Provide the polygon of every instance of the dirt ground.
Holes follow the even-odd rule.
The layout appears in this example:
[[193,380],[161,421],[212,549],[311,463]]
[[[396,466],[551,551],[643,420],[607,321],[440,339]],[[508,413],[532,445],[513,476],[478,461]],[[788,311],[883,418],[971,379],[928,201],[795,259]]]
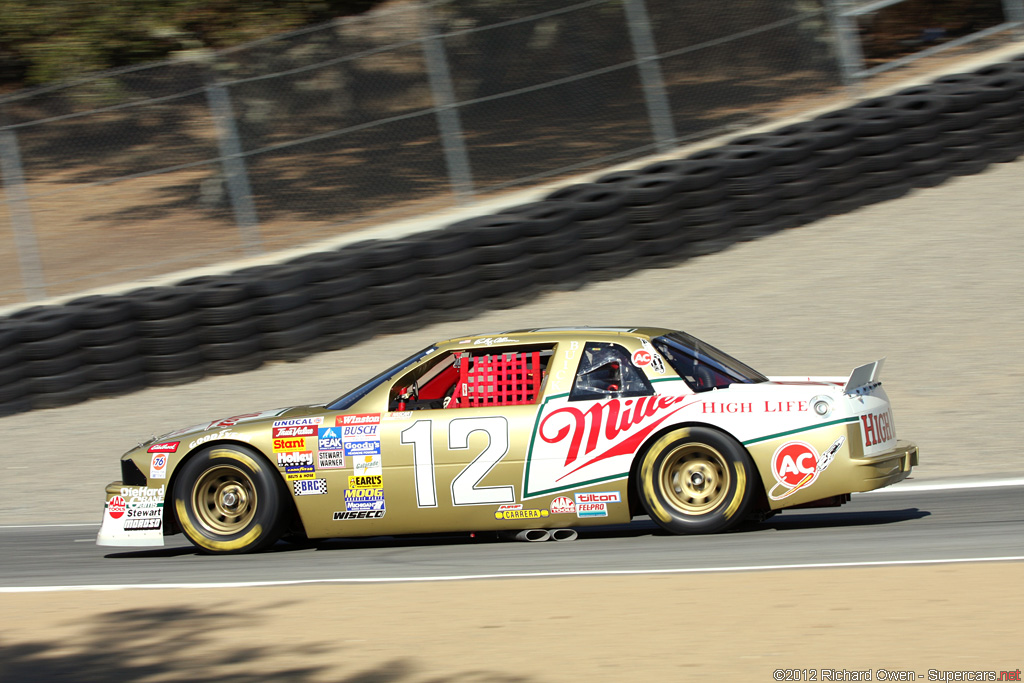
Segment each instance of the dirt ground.
[[801,670],[793,680],[831,680],[842,680],[843,671],[869,671],[872,677],[846,680],[886,680],[879,671],[912,672],[929,681],[929,671],[1010,671],[1023,669],[1020,616],[1024,611],[1024,562],[928,566],[645,576],[259,588],[15,594],[0,595],[0,679],[7,681],[330,681],[367,682],[494,681],[774,681],[776,669]]

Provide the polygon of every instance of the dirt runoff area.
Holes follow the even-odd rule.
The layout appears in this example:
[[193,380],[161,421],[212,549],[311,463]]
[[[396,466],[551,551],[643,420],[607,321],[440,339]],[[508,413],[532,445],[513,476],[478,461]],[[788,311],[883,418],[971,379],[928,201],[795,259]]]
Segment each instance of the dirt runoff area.
[[921,680],[959,680],[945,672],[1019,671],[1024,665],[1020,626],[1024,605],[1024,563],[975,564],[644,576],[487,580],[432,583],[329,585],[259,588],[8,594],[0,599],[0,679],[6,681],[312,681],[391,682],[474,681],[629,681],[907,680],[889,675],[912,671]]

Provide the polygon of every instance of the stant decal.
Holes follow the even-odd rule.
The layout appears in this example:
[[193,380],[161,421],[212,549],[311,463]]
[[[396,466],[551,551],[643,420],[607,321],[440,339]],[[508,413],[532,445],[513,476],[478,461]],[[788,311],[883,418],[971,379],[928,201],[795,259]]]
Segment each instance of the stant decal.
[[633,456],[647,438],[680,411],[701,401],[691,395],[672,396],[656,395],[648,397],[607,399],[603,401],[569,402],[565,398],[546,402],[537,421],[524,473],[524,498],[534,497],[628,476]]
[[147,453],[175,453],[180,442],[175,441],[173,442],[165,442],[151,445],[148,449]]
[[777,482],[768,493],[771,500],[781,500],[811,485],[833,460],[835,455],[845,442],[845,437],[840,436],[821,456],[811,445],[801,441],[793,441],[782,444],[773,454],[771,464],[773,474]]
[[149,479],[166,479],[168,457],[165,453],[154,453],[151,457]]
[[312,450],[313,444],[311,440],[307,446],[307,437],[293,437],[289,438],[275,438],[272,442],[273,452],[291,452]]
[[114,495],[108,502],[107,507],[107,511],[111,518],[116,519],[120,519],[125,514],[126,508],[126,503],[124,498],[118,495]]

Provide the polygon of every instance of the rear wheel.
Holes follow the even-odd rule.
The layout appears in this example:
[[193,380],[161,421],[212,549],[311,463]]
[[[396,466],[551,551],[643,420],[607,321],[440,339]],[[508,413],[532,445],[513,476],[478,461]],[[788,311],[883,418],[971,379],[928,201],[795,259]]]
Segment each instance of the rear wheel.
[[173,502],[178,521],[186,537],[197,547],[212,553],[241,553],[252,552],[271,546],[282,534],[286,518],[283,497],[277,475],[262,457],[250,450],[236,445],[220,445],[204,450],[188,460],[177,475],[173,490]]
[[752,463],[740,444],[726,435],[707,428],[695,427],[675,430],[662,436],[646,452],[639,467],[638,486],[644,506],[653,520],[668,531],[678,534],[699,534],[725,531],[742,521],[751,501],[753,485],[756,480]]

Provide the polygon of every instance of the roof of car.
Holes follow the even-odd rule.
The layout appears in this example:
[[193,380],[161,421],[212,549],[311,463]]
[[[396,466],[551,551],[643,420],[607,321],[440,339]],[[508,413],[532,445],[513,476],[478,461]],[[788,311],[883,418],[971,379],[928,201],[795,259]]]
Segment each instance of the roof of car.
[[511,330],[493,333],[468,335],[441,342],[437,345],[452,345],[457,346],[472,343],[477,346],[483,343],[489,345],[530,341],[551,341],[588,339],[593,340],[622,336],[631,336],[652,337],[667,333],[668,329],[649,327],[595,327],[580,326],[576,327],[554,327]]

